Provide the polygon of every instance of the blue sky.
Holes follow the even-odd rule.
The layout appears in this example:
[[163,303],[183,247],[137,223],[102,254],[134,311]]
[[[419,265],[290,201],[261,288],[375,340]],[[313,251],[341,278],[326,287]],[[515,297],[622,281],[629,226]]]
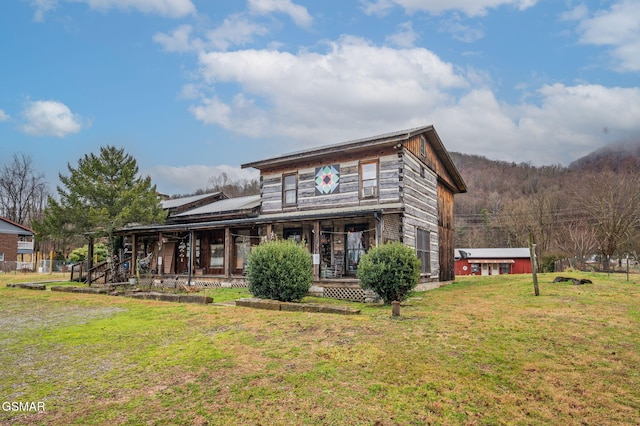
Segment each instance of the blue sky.
[[0,165],[9,163],[12,154],[27,154],[54,189],[60,172],[67,174],[66,166],[107,144],[123,147],[136,158],[143,173],[151,176],[160,191],[176,195],[207,187],[210,177],[225,172],[234,179],[253,177],[256,171],[240,170],[238,165],[279,154],[433,123],[448,150],[508,161],[564,165],[610,142],[640,142],[640,0],[586,1],[560,0],[304,0],[8,0],[0,3]]

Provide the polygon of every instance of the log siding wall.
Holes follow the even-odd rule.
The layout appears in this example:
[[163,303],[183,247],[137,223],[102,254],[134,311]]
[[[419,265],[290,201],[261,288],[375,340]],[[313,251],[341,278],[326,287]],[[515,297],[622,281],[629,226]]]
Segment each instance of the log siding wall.
[[403,199],[404,203],[403,242],[407,245],[415,249],[417,229],[422,229],[430,232],[430,276],[437,277],[440,269],[439,254],[438,212],[437,185],[437,177],[434,171],[429,168],[416,157],[412,152],[407,150],[403,156]]
[[[261,210],[263,214],[320,209],[331,207],[339,208],[400,202],[400,195],[399,182],[402,165],[400,160],[395,153],[378,157],[368,157],[360,161],[356,160],[341,162],[328,162],[309,167],[284,171],[277,173],[262,174],[261,179],[261,195],[262,203]],[[339,191],[333,194],[321,195],[315,195],[315,168],[328,164],[340,164],[340,182]],[[376,197],[364,198],[360,197],[360,163],[373,160],[378,162],[378,192]],[[282,199],[283,195],[282,188],[284,175],[297,172],[297,204],[293,206],[285,206]]]

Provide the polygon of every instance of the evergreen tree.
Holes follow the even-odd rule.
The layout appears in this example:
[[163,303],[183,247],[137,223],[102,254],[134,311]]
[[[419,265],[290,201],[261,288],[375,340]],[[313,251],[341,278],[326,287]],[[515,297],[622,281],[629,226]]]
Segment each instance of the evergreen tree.
[[57,187],[58,201],[50,196],[44,219],[35,225],[36,231],[49,237],[65,240],[90,232],[97,237],[109,237],[109,250],[113,249],[113,230],[133,223],[142,224],[161,223],[164,219],[165,215],[161,207],[155,185],[152,185],[150,177],[140,177],[136,160],[122,149],[111,146],[101,147],[99,156],[92,153],[80,159],[76,168],[68,164],[69,175],[58,175],[62,185]]

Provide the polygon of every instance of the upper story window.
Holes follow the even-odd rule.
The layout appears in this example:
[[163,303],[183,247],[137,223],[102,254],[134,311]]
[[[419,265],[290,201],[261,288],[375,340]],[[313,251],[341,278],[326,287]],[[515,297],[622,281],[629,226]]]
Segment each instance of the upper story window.
[[361,163],[360,168],[360,179],[361,197],[364,198],[376,197],[378,190],[378,164],[376,160],[372,162],[367,162]]
[[297,174],[289,174],[283,176],[283,205],[295,205],[297,202]]
[[426,158],[427,150],[427,142],[425,137],[423,136],[421,136],[420,141],[420,154],[421,158],[425,159]]

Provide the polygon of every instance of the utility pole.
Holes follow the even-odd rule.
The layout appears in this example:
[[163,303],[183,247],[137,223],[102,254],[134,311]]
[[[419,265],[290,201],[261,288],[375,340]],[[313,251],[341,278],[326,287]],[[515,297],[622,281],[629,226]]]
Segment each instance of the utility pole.
[[535,254],[535,245],[533,242],[533,237],[532,233],[529,233],[529,244],[531,263],[534,288],[535,296],[539,296],[539,290],[537,276],[537,264]]

